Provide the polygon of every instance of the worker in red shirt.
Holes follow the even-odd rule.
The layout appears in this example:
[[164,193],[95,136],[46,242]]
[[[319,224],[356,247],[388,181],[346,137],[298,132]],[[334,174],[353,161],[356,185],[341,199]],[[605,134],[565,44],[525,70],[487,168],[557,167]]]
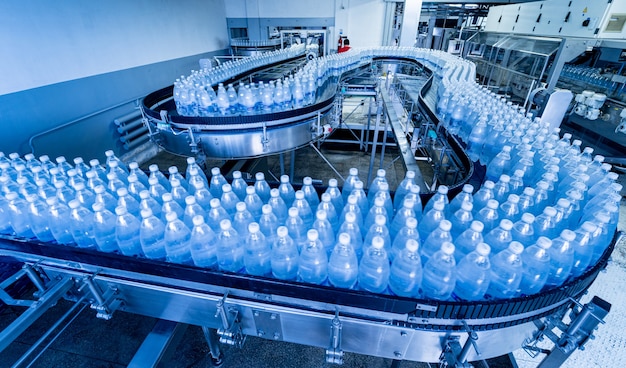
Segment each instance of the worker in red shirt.
[[340,38],[337,52],[340,53],[350,50],[350,42],[348,38],[344,36],[341,36]]

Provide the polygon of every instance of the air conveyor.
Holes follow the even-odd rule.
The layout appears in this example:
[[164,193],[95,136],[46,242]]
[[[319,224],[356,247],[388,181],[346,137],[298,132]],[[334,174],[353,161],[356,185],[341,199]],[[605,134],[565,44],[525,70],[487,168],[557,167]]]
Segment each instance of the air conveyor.
[[[478,302],[425,300],[371,293],[221,271],[71,247],[5,236],[0,239],[0,256],[10,256],[24,263],[23,269],[0,285],[0,297],[6,304],[25,307],[24,313],[0,334],[0,351],[4,350],[13,340],[60,298],[90,305],[98,318],[111,319],[117,310],[161,319],[168,338],[173,338],[176,324],[198,325],[204,329],[214,362],[220,363],[220,344],[242,346],[247,335],[325,348],[327,362],[342,363],[345,351],[399,360],[441,363],[446,366],[469,367],[469,363],[507,354],[524,346],[533,349],[534,343],[545,336],[555,340],[556,346],[544,366],[557,366],[586,341],[610,308],[610,304],[597,297],[583,307],[578,302],[606,264],[618,238],[616,234],[598,262],[580,276],[558,287],[538,294],[504,300],[486,300]],[[286,141],[293,148],[318,138],[310,129],[332,109],[337,86],[329,83],[314,104],[299,110],[245,117],[185,118],[172,113],[171,87],[153,93],[144,99],[144,111],[151,127],[158,130],[162,146],[174,149],[190,143],[180,136],[193,132],[194,140],[205,153],[222,157],[245,157],[287,149],[279,142]],[[446,54],[424,50],[383,48],[364,53],[358,62],[368,62],[373,58],[400,58],[420,63],[434,72],[433,83],[452,78],[474,80],[472,64]],[[35,301],[14,299],[4,291],[13,283],[25,276],[38,288]],[[150,366],[163,355],[154,349],[153,354],[136,354],[136,366]],[[259,142],[265,133],[271,139],[266,152],[262,144],[245,144],[244,135]],[[567,325],[561,321],[569,311],[572,322]],[[273,134],[293,136],[293,140],[274,138]],[[558,337],[552,330],[556,325],[564,332]],[[238,144],[230,144],[231,135],[240,140]],[[159,123],[169,126],[156,128]]]

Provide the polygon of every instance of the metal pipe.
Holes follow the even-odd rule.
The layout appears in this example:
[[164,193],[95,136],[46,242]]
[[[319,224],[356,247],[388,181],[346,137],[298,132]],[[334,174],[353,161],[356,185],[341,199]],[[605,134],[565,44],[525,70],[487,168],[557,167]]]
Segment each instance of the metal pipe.
[[125,125],[127,122],[138,119],[140,116],[141,118],[141,113],[140,109],[136,109],[136,110],[113,120],[114,123],[119,126],[121,125]]
[[143,125],[143,121],[142,119],[138,119],[127,124],[127,123],[122,124],[118,126],[117,130],[119,133],[123,133],[127,131],[132,130]]
[[311,142],[310,145],[314,150],[324,161],[341,179],[341,180],[345,182],[345,178],[339,173],[329,160],[325,158],[325,157],[317,147]]
[[120,137],[120,141],[124,142],[128,142],[131,141],[139,136],[143,135],[148,133],[148,129],[144,126],[144,127],[139,128],[132,131]]
[[377,113],[375,126],[374,135],[372,143],[372,149],[370,163],[368,171],[367,181],[364,185],[364,187],[369,187],[369,183],[371,182],[372,169],[374,164],[377,146],[377,139],[380,126],[380,122],[382,114],[382,105],[379,101],[377,108]]

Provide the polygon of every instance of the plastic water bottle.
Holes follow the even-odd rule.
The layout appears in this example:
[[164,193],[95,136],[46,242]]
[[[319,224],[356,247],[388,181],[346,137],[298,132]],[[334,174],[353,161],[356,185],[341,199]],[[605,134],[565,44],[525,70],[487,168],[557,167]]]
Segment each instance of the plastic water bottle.
[[316,230],[317,230],[319,239],[326,251],[329,256],[333,249],[336,242],[335,232],[330,223],[327,219],[327,213],[321,210],[316,212],[316,219],[311,227]]
[[203,178],[203,180],[207,185],[208,183],[208,179],[206,175],[202,169],[198,164],[195,158],[193,157],[189,157],[188,156],[187,161],[186,177],[189,178],[191,177],[191,170],[192,168],[197,170],[198,175]]
[[454,296],[463,300],[474,301],[483,300],[491,279],[491,266],[489,258],[491,249],[488,244],[481,242],[476,246],[475,250],[469,253],[458,262],[456,269],[456,282],[454,290]]
[[187,227],[178,217],[175,212],[170,212],[166,214],[167,222],[165,226],[164,241],[167,261],[175,263],[186,264],[192,263],[190,245],[191,231]]
[[536,238],[544,236],[551,239],[559,235],[556,231],[556,226],[555,222],[556,210],[553,206],[547,206],[540,215],[536,216],[533,224],[534,234]]
[[484,226],[481,221],[472,221],[470,227],[454,239],[454,244],[456,249],[455,254],[455,260],[458,262],[468,254],[476,250],[476,248],[480,243],[484,242],[483,236]]
[[[106,164],[109,168],[107,176],[108,178],[108,174],[113,174],[121,181],[125,184],[127,184],[127,180],[128,174],[126,170],[121,166],[119,164],[116,160]],[[69,176],[74,176],[69,172],[72,170],[69,170],[65,172]],[[69,183],[69,178],[68,181]]]
[[220,201],[222,206],[231,217],[235,214],[236,210],[236,204],[240,201],[238,196],[234,193],[230,184],[224,184],[222,188],[222,195]]
[[337,233],[337,242],[339,234],[346,233],[350,236],[350,240],[358,257],[361,257],[363,249],[363,241],[362,232],[357,222],[356,214],[353,212],[349,212],[345,214],[345,219],[340,227]]
[[134,256],[143,254],[139,238],[140,228],[140,223],[138,219],[128,211],[126,207],[118,206],[116,210],[117,219],[116,220],[115,235],[118,246],[122,254],[129,256]]
[[493,190],[495,185],[494,181],[486,180],[481,187],[473,196],[474,211],[478,211],[486,206],[488,201],[491,199],[494,199],[494,194]]
[[535,204],[534,199],[535,189],[530,187],[525,187],[519,197],[520,199],[518,205],[520,213],[528,212],[533,213]]
[[536,243],[526,248],[521,255],[523,267],[523,274],[520,286],[520,295],[531,295],[540,292],[544,286],[550,272],[550,260],[549,249],[552,245],[552,241],[548,238],[540,236]]
[[423,296],[430,299],[441,300],[446,300],[450,299],[451,295],[454,290],[456,282],[456,263],[454,257],[455,246],[449,242],[443,242],[439,250],[432,255],[424,265],[423,269],[422,290]]
[[344,206],[344,199],[341,192],[338,187],[337,179],[331,178],[328,182],[328,187],[325,192],[329,195],[331,201],[336,211],[341,210]]
[[[94,203],[101,203],[106,209],[112,213],[114,213],[117,206],[117,198],[115,197],[109,192],[106,189],[103,185],[97,185],[94,190],[95,192]],[[68,188],[62,181],[57,184],[59,187],[59,191],[63,191],[64,188]],[[61,194],[61,196],[57,195],[59,197],[65,197],[65,194]]]
[[402,207],[398,209],[389,227],[390,235],[393,242],[396,236],[405,225],[408,218],[416,218],[414,207],[414,201],[411,199],[406,199],[404,202]]
[[289,236],[291,237],[298,248],[299,252],[307,243],[307,229],[299,215],[298,208],[293,207],[288,210],[288,217],[285,223],[285,225],[288,229]]
[[271,255],[271,264],[272,274],[275,278],[283,280],[294,280],[297,276],[299,256],[298,250],[293,240],[288,234],[288,229],[284,226],[280,226],[277,230],[277,236],[273,243]]
[[358,176],[358,169],[356,168],[350,168],[348,177],[346,179],[342,188],[342,192],[343,202],[345,203],[354,188],[354,184],[356,181],[360,181],[359,177]]
[[454,239],[458,237],[464,231],[469,228],[473,220],[472,210],[473,208],[473,204],[469,202],[462,202],[462,207],[458,210],[451,216],[450,221],[452,225],[451,234]]
[[288,175],[281,175],[280,180],[280,184],[278,188],[281,197],[284,201],[287,207],[290,208],[295,200],[295,191],[293,187],[290,182],[290,179]]
[[154,214],[150,208],[141,209],[141,216],[142,218],[139,231],[139,239],[143,253],[146,257],[151,259],[162,260],[166,259],[166,253],[164,236],[165,234],[165,224]]
[[52,186],[44,179],[37,179],[35,182],[37,186],[38,190],[38,196],[44,200],[49,197],[56,196],[56,188]]
[[486,294],[496,299],[507,299],[516,295],[522,279],[523,271],[523,264],[520,256],[525,248],[520,242],[512,241],[506,249],[491,256],[491,280]]
[[499,205],[497,201],[493,199],[489,199],[485,207],[481,209],[475,214],[474,219],[481,222],[484,227],[483,233],[487,233],[494,228],[498,226],[500,219],[498,212]]
[[246,198],[243,200],[246,204],[248,210],[253,216],[256,222],[262,214],[262,210],[263,202],[262,200],[256,192],[253,186],[248,186],[246,189]]
[[[76,245],[81,248],[90,248],[96,245],[93,235],[93,213],[81,205],[81,203],[77,200],[73,200],[69,202],[70,216],[69,226]],[[6,198],[9,199],[9,198],[9,193]],[[13,227],[14,223],[12,223]]]
[[492,254],[498,253],[508,248],[509,244],[513,241],[513,239],[511,231],[513,227],[513,223],[507,219],[502,219],[499,224],[499,226],[494,228],[483,236],[485,243],[489,244],[492,250]]
[[270,245],[261,231],[258,223],[253,222],[249,224],[247,237],[244,240],[244,253],[243,258],[246,271],[249,275],[266,276],[271,272],[271,247]]
[[[245,202],[237,202],[236,207],[237,211],[233,217],[232,226],[237,232],[240,236],[245,238],[248,234],[248,225],[256,220],[247,209]],[[220,221],[228,217],[224,217],[219,220]]]
[[293,204],[293,207],[298,209],[299,216],[303,221],[306,228],[310,228],[314,221],[314,214],[308,202],[305,198],[304,191],[298,190],[295,194],[295,200]]
[[278,221],[279,225],[284,224],[288,216],[288,208],[282,197],[281,197],[278,188],[274,188],[270,190],[270,199],[268,203],[272,209],[272,211],[276,217]]
[[[361,216],[363,220],[369,211],[370,205],[367,195],[363,188],[363,182],[359,181],[354,182],[354,187],[349,197],[348,195],[348,200],[344,201],[345,203],[344,208],[349,204],[350,196],[354,196],[356,199],[356,203],[360,210]],[[362,223],[359,224],[362,225]]]
[[[60,156],[55,159],[55,160],[57,162],[57,166],[61,172],[66,174],[70,170],[74,168],[69,164],[64,156]],[[14,165],[15,168],[16,166],[16,170],[18,165]],[[123,163],[120,167],[124,167]],[[107,166],[109,166],[109,164],[107,161]],[[24,163],[23,160],[22,163]],[[122,161],[118,162],[121,163],[121,162]]]
[[195,188],[193,196],[196,198],[196,201],[203,209],[208,210],[210,207],[210,201],[214,198],[205,184],[194,183]]
[[[118,207],[124,207],[131,215],[136,217],[140,215],[140,206],[138,201],[132,196],[128,192],[127,188],[119,188],[117,191],[118,198],[117,203]],[[78,190],[77,192],[77,198],[78,196]]]
[[258,171],[255,175],[255,180],[254,187],[255,191],[265,205],[269,201],[270,195],[270,191],[271,189],[265,178],[264,173]]
[[[168,169],[169,175],[169,179],[170,185],[172,185],[174,180],[178,180],[181,187],[182,187],[186,190],[187,190],[189,185],[188,184],[187,180],[181,175],[176,166],[170,166]],[[170,191],[172,191],[173,187],[172,187]]]
[[138,177],[134,174],[130,174],[128,177],[128,192],[132,195],[139,201],[140,197],[139,198],[139,193],[144,190],[147,190],[147,187],[145,186],[140,182]]
[[233,178],[231,183],[232,191],[236,194],[239,199],[239,201],[243,201],[245,199],[246,193],[246,189],[248,185],[242,177],[242,173],[240,171],[236,170],[237,171],[233,171],[232,176]]
[[355,287],[358,277],[358,261],[356,253],[352,246],[350,236],[346,233],[339,233],[338,242],[335,246],[328,261],[328,277],[330,284],[336,287],[351,289]]
[[[81,182],[76,184],[74,188],[76,192],[74,197],[82,203],[80,204],[86,208],[91,208],[95,201],[95,194],[86,188],[84,183]],[[118,196],[119,198],[119,193]]]
[[222,194],[222,186],[228,183],[220,171],[219,167],[213,167],[211,170],[211,176],[209,184],[209,189],[211,193],[214,198],[221,198]]
[[315,213],[317,210],[318,205],[319,207],[320,200],[317,192],[313,186],[312,182],[312,178],[308,177],[303,177],[303,185],[301,189],[304,194],[304,196],[310,207],[312,212]]
[[448,187],[444,185],[440,185],[437,190],[437,192],[433,195],[424,208],[423,213],[427,213],[434,208],[435,203],[440,202],[444,203],[444,211],[449,204],[449,200],[447,196],[448,192]]
[[298,279],[306,283],[319,284],[323,283],[327,279],[328,273],[328,257],[321,243],[318,238],[318,233],[314,228],[307,231],[307,243],[301,249],[298,267]]
[[[162,199],[163,195],[167,193],[169,194],[169,191],[160,183],[156,177],[150,177],[149,180],[149,185],[148,190],[151,195],[155,200],[161,204],[162,204],[163,200]],[[168,183],[168,188],[169,186],[169,181]]]
[[419,235],[420,233],[420,239],[426,239],[431,232],[438,228],[441,221],[445,219],[444,210],[446,205],[442,202],[438,202],[434,204],[433,209],[425,213],[421,221],[418,225]]
[[37,187],[32,183],[31,183],[29,179],[25,177],[21,177],[16,180],[18,187],[18,193],[24,198],[29,195],[33,194],[37,195],[38,191]]
[[509,193],[514,194],[520,195],[522,192],[524,188],[524,171],[520,170],[515,170],[513,175],[510,177],[509,186],[510,190]]
[[96,244],[99,250],[105,252],[113,252],[119,250],[119,249],[116,237],[116,226],[117,216],[106,208],[102,203],[96,202],[91,206],[94,212],[93,219],[93,233]]
[[546,281],[546,287],[552,288],[562,285],[570,275],[574,262],[574,251],[573,242],[575,241],[576,235],[573,231],[566,229],[561,232],[559,237],[553,239],[552,246],[549,250],[550,258],[551,259],[549,276]]
[[47,206],[38,195],[30,195],[26,197],[28,213],[27,213],[30,223],[31,230],[38,239],[43,242],[49,242],[54,239],[49,227]]
[[488,133],[488,130],[486,120],[486,116],[481,116],[478,122],[472,129],[469,135],[468,140],[466,151],[470,159],[474,162],[478,161],[486,138]]
[[391,223],[390,219],[392,218],[388,214],[386,209],[384,205],[384,198],[379,197],[374,200],[374,204],[366,215],[364,219],[364,224],[365,228],[369,229],[373,224],[374,226],[376,216],[380,215],[385,217],[387,225]]
[[184,188],[181,182],[175,178],[170,178],[171,190],[170,192],[172,195],[173,200],[177,202],[180,206],[184,208],[185,204],[185,199],[190,195],[188,191]]
[[363,256],[359,265],[358,280],[358,284],[361,289],[375,293],[380,293],[384,292],[388,285],[390,274],[390,264],[384,246],[385,244],[383,238],[377,236],[372,239],[372,243],[371,247],[367,248]]
[[453,238],[450,232],[452,225],[450,221],[446,220],[442,220],[439,224],[438,228],[431,232],[426,238],[423,242],[420,250],[420,254],[422,258],[422,264],[426,264],[426,263],[434,254],[440,250],[443,243],[448,242],[452,243]]
[[277,235],[276,234],[277,228],[279,227],[279,223],[278,218],[274,215],[272,207],[268,204],[264,204],[262,208],[262,214],[259,220],[259,224],[260,230],[266,238],[266,242],[271,246],[273,243]]
[[446,209],[446,214],[451,216],[459,210],[464,202],[473,203],[473,195],[472,195],[474,188],[471,184],[464,184],[462,191],[457,194],[450,202]]
[[394,210],[397,211],[403,206],[403,202],[406,195],[411,191],[411,187],[415,184],[414,179],[415,181],[415,172],[411,170],[408,170],[405,175],[404,179],[401,182],[396,189],[395,194],[393,200]]
[[[70,209],[66,204],[59,201],[56,197],[45,199],[48,206],[48,221],[51,232],[57,243],[67,245],[73,244],[74,242],[70,226],[68,226],[70,219]],[[8,225],[9,233],[11,230],[11,222],[4,222]],[[2,206],[6,210],[7,216],[10,213],[8,207]],[[5,204],[8,206],[8,202]]]
[[[132,162],[128,164],[129,170],[129,176],[134,174],[138,179],[145,187],[149,186],[148,180],[149,178],[144,171],[141,170],[137,162]],[[79,165],[75,163],[77,168],[78,166]]]
[[548,193],[549,187],[549,183],[543,180],[536,183],[535,190],[534,200],[535,204],[531,213],[534,215],[540,214],[546,206],[550,204],[549,191]]
[[518,195],[514,194],[509,194],[506,201],[499,206],[499,218],[506,218],[510,220],[515,223],[521,218],[522,214],[519,209],[519,203],[520,199]]
[[185,203],[186,205],[184,211],[183,217],[183,221],[188,228],[191,229],[194,227],[193,218],[198,215],[204,218],[206,217],[206,213],[202,207],[197,203],[195,197],[191,196],[185,197]]
[[159,169],[158,165],[154,164],[153,164],[149,166],[150,175],[149,173],[149,185],[153,185],[150,181],[150,179],[155,178],[160,185],[167,191],[171,190],[170,189],[170,185],[168,180],[165,176]]
[[386,218],[382,215],[376,215],[374,223],[369,229],[364,238],[363,243],[368,245],[372,244],[373,237],[380,236],[384,241],[386,251],[391,251],[392,243],[388,228],[387,227],[387,222]]
[[593,258],[594,251],[593,246],[593,235],[597,229],[597,225],[589,221],[584,221],[579,228],[574,231],[576,236],[574,240],[571,244],[574,251],[574,260],[571,273],[571,277],[575,278],[583,274],[591,265],[591,261]]
[[610,229],[610,217],[608,214],[601,212],[595,214],[592,221],[597,227],[593,237],[594,250],[592,259],[590,264],[595,265],[603,254],[610,243],[614,233],[614,229]]
[[536,218],[532,214],[528,213],[524,213],[519,221],[515,222],[511,230],[511,234],[514,240],[519,242],[523,245],[529,245],[535,243],[535,236],[533,224]]
[[384,183],[388,184],[386,177],[386,171],[383,169],[378,169],[375,177],[370,184],[368,188],[368,200],[371,206],[372,204],[373,206],[373,201],[376,194],[380,189],[380,184]]
[[[379,191],[376,194],[374,198],[374,202],[379,198],[383,199],[383,203],[388,215],[388,219],[392,219],[395,213],[392,200],[391,195],[389,191],[389,185],[385,183],[381,183]],[[361,213],[367,214],[369,211]],[[372,203],[370,207],[374,204]]]
[[510,176],[506,175],[507,174],[502,174],[499,179],[495,184],[493,190],[494,195],[494,199],[501,203],[505,202],[510,192]]
[[412,200],[414,203],[413,211],[415,212],[415,216],[418,221],[421,221],[423,214],[423,208],[421,199],[420,194],[421,188],[417,185],[413,185],[410,190],[405,197],[404,200]]
[[113,162],[115,162],[119,168],[124,169],[122,170],[127,171],[126,165],[116,156],[113,150],[107,150],[106,152],[105,150],[106,162],[107,167],[111,167]]
[[418,296],[422,282],[422,265],[418,251],[419,245],[417,241],[413,240],[408,240],[405,248],[393,261],[390,268],[389,287],[393,293],[399,296],[413,298]]
[[498,180],[502,174],[509,172],[511,167],[511,146],[505,145],[499,153],[488,163],[486,172],[485,177],[486,180],[490,180],[494,182]]
[[140,200],[139,205],[141,210],[146,209],[150,209],[153,215],[160,218],[161,216],[161,204],[154,198],[150,194],[148,190],[144,190],[139,193]]
[[[413,239],[419,243],[420,239],[419,237],[419,233],[417,229],[417,220],[412,217],[408,217],[405,221],[405,225],[400,229],[392,243],[391,250],[388,254],[391,262],[404,250],[409,239]],[[383,246],[384,244],[384,238],[383,240]]]

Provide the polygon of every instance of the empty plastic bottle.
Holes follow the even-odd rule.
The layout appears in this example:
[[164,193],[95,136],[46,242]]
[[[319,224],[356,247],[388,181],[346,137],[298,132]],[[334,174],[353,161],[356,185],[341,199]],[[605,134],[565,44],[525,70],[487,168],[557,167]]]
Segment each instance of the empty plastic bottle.
[[433,195],[424,208],[424,213],[426,213],[432,209],[433,207],[434,209],[434,204],[438,202],[442,202],[444,205],[444,210],[446,209],[449,204],[449,200],[447,196],[448,194],[448,187],[444,185],[440,185],[437,190],[437,192]]
[[272,275],[276,278],[283,280],[294,280],[297,276],[299,259],[299,255],[297,247],[289,235],[287,227],[281,225],[277,230],[277,236],[274,241],[271,254],[271,263]]
[[520,195],[522,192],[524,188],[524,171],[520,170],[515,170],[512,176],[510,176],[509,187],[509,193],[511,194],[515,194]]
[[434,204],[433,209],[425,213],[423,217],[421,222],[418,223],[418,228],[421,239],[425,240],[431,232],[438,228],[441,221],[445,219],[444,210],[446,205],[442,202],[438,202]]
[[243,258],[246,272],[251,275],[262,276],[270,275],[271,269],[271,245],[267,242],[265,237],[261,231],[258,223],[253,222],[248,225],[248,234],[244,240],[244,253]]
[[385,291],[389,282],[390,272],[390,265],[387,253],[384,248],[384,240],[380,237],[377,236],[372,239],[372,245],[366,249],[362,257],[359,265],[358,280],[359,288],[374,293],[381,293]]
[[280,194],[279,190],[276,188],[272,188],[270,191],[270,198],[268,203],[272,209],[273,214],[275,215],[280,225],[284,224],[288,216],[288,208],[286,204]]
[[301,248],[298,269],[298,279],[306,283],[319,284],[323,283],[327,279],[328,273],[328,257],[321,243],[318,238],[318,232],[314,229],[307,230],[307,243]]
[[566,229],[561,232],[560,236],[552,240],[552,246],[549,250],[550,258],[550,270],[549,275],[546,281],[546,287],[556,287],[562,285],[570,275],[574,262],[574,247],[573,243],[576,237],[575,233],[568,229]]
[[284,201],[287,207],[290,208],[295,200],[295,191],[293,187],[290,182],[290,179],[288,175],[281,175],[280,180],[280,184],[278,188],[281,197]]
[[415,181],[415,172],[411,170],[408,170],[405,175],[404,179],[401,182],[396,189],[393,200],[394,210],[397,211],[402,207],[405,196],[411,191],[411,187],[415,184],[414,179]]
[[166,257],[169,262],[184,264],[191,264],[192,260],[190,246],[191,231],[178,217],[175,212],[170,212],[166,214],[167,222],[165,228],[165,235],[164,239],[165,243]]
[[113,150],[108,150],[106,151],[105,152],[106,160],[106,164],[109,168],[114,161],[121,169],[127,171],[126,165],[116,156]]
[[456,282],[456,263],[454,257],[455,246],[449,242],[443,242],[439,251],[435,252],[426,262],[423,267],[422,290],[423,296],[430,299],[441,300],[446,300],[450,299],[451,295],[454,290]]
[[[64,173],[67,175],[69,170],[73,169],[73,167],[69,164],[64,156],[60,156],[55,159],[57,163],[57,167],[59,168],[60,172]],[[13,166],[17,168],[17,164]],[[107,161],[107,165],[108,167],[108,163]]]
[[342,209],[344,205],[344,199],[341,192],[338,187],[337,179],[331,178],[328,182],[328,187],[325,192],[330,196],[330,200],[332,203],[336,211]]
[[140,222],[134,215],[130,213],[126,207],[122,206],[117,206],[116,211],[117,219],[116,217],[115,237],[119,248],[122,254],[129,256],[134,256],[143,254],[139,237],[140,231]]
[[[121,167],[117,161],[113,161],[109,163],[107,163],[108,168],[107,178],[109,174],[113,174],[121,181],[125,184],[129,183],[128,182],[127,177],[128,179],[128,173],[125,169]],[[72,170],[69,170],[65,172],[68,176],[72,176],[70,172]]]
[[535,218],[532,214],[528,213],[524,213],[519,221],[515,222],[511,230],[511,234],[514,241],[517,241],[526,246],[534,243],[536,238],[535,239],[534,224]]
[[439,224],[438,228],[433,231],[423,240],[422,245],[420,249],[420,254],[422,258],[422,264],[426,264],[426,263],[434,254],[440,250],[443,243],[448,242],[452,243],[453,238],[450,232],[452,225],[450,221],[446,220],[442,220]]
[[495,254],[492,251],[491,262],[491,278],[487,293],[491,297],[497,299],[507,299],[515,296],[518,292],[519,286],[522,279],[523,271],[523,264],[520,256],[524,250],[524,246],[520,242],[512,241],[507,248]]
[[219,167],[213,167],[211,170],[211,176],[209,184],[210,185],[209,189],[211,193],[214,198],[221,198],[222,194],[222,186],[228,183],[220,171]]
[[455,297],[463,300],[474,301],[483,300],[491,279],[491,266],[489,257],[491,249],[488,244],[480,242],[476,247],[475,250],[464,256],[458,263],[456,267],[456,282],[454,292]]
[[30,223],[30,227],[35,236],[42,242],[49,242],[54,240],[53,236],[50,230],[48,218],[48,208],[46,203],[38,196],[32,194],[26,197],[28,213],[27,213]]
[[[419,237],[419,233],[417,229],[417,220],[412,217],[408,217],[405,222],[405,226],[400,229],[392,243],[391,249],[388,255],[391,262],[404,250],[409,239],[413,239],[419,243],[420,239]],[[383,246],[384,244],[384,238],[383,240]]]
[[98,249],[104,252],[112,252],[120,250],[116,237],[117,215],[111,212],[100,202],[96,202],[91,206],[94,212],[93,219],[93,235]]
[[[67,245],[73,244],[74,242],[70,226],[68,226],[70,219],[70,209],[66,204],[59,201],[56,197],[45,199],[48,206],[48,221],[51,232],[57,243]],[[6,223],[10,225],[10,221]],[[8,214],[8,208],[6,208],[7,212]]]
[[494,193],[493,191],[495,184],[492,180],[486,180],[481,187],[473,196],[474,211],[476,212],[485,207],[490,199],[494,199]]
[[270,191],[271,189],[265,178],[264,173],[258,171],[255,175],[255,180],[254,187],[255,191],[265,205],[269,201],[270,195]]
[[165,224],[154,214],[150,208],[141,209],[141,216],[142,218],[139,231],[139,239],[143,253],[146,257],[151,259],[162,260],[166,259],[166,253],[164,236],[165,234]]
[[413,240],[408,240],[405,248],[393,261],[390,268],[389,287],[394,294],[405,297],[415,297],[419,296],[420,288],[422,284],[422,266],[420,256],[418,252],[419,245],[417,241]]
[[356,181],[360,181],[359,177],[358,176],[358,169],[356,168],[350,168],[348,177],[346,179],[342,188],[342,192],[343,202],[345,203],[354,188],[354,184]]
[[472,221],[471,226],[467,229],[456,238],[454,240],[454,244],[456,249],[455,254],[455,258],[458,263],[468,254],[476,250],[476,248],[480,243],[484,242],[483,236],[484,226],[481,221]]
[[312,177],[303,177],[303,185],[301,189],[307,202],[308,202],[312,212],[315,213],[320,202],[318,194],[314,187],[312,183]]
[[358,259],[351,243],[350,236],[346,233],[340,233],[338,239],[338,241],[331,254],[328,263],[328,277],[330,284],[336,287],[351,289],[355,287],[358,277]]
[[535,189],[530,187],[525,187],[519,197],[520,199],[518,206],[520,213],[530,212],[531,214],[534,210],[534,205],[535,205],[534,201]]
[[550,260],[549,249],[552,245],[552,241],[548,238],[540,236],[535,244],[525,248],[521,256],[523,267],[523,274],[520,286],[520,295],[531,295],[540,292],[544,286],[550,272]]

